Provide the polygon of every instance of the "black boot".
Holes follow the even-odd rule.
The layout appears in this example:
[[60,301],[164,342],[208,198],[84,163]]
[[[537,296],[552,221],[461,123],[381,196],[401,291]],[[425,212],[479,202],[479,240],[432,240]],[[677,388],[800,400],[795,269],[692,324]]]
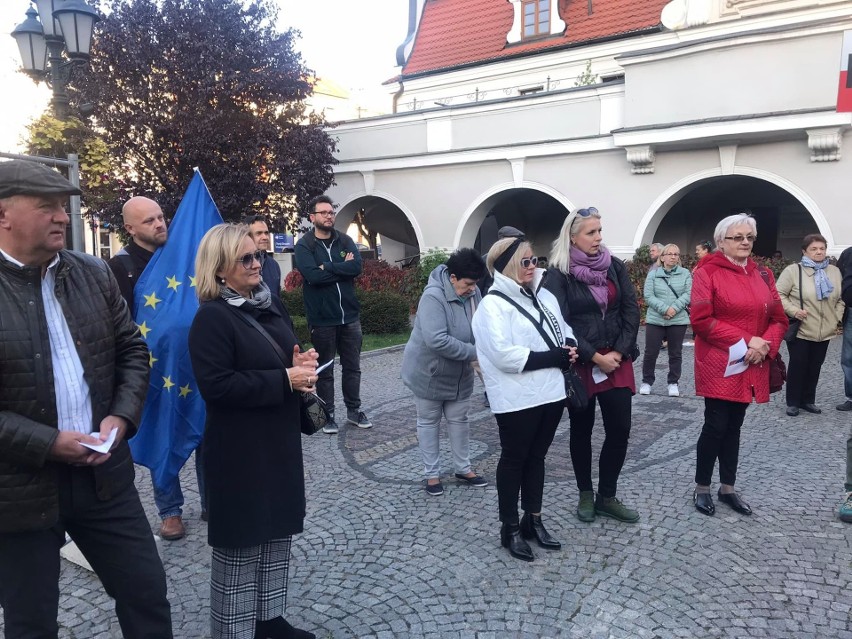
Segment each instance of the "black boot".
[[561,549],[561,543],[552,537],[545,528],[542,523],[540,515],[525,513],[520,522],[520,527],[523,538],[530,539],[534,537],[539,545],[543,548],[551,550]]
[[294,627],[282,617],[278,617],[267,621],[256,621],[255,639],[317,639],[315,634]]
[[519,524],[513,524],[503,523],[501,529],[501,543],[503,547],[507,548],[512,556],[520,560],[531,562],[534,560],[534,556],[528,543],[522,538]]

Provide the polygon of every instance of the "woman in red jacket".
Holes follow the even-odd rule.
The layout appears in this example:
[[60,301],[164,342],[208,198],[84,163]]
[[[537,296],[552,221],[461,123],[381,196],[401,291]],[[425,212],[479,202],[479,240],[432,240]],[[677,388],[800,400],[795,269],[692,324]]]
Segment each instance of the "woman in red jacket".
[[[705,257],[700,268],[694,272],[690,319],[696,335],[695,352],[695,374],[696,394],[705,398],[704,425],[698,441],[694,501],[697,511],[713,516],[715,509],[710,490],[715,463],[719,460],[720,489],[717,497],[742,514],[751,515],[751,508],[735,491],[741,427],[750,402],[765,403],[769,400],[769,359],[776,356],[788,323],[771,272],[757,265],[750,257],[757,231],[755,220],[748,213],[725,217],[716,227],[713,238],[719,250]],[[739,367],[735,364],[737,345],[746,352]]]

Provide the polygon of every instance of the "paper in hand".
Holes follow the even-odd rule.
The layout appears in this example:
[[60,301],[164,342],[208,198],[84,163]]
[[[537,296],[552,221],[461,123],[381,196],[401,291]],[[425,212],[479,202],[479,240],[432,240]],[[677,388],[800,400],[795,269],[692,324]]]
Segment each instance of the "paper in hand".
[[[99,444],[92,444],[84,442],[80,442],[81,445],[99,453],[108,453],[115,440],[118,429],[114,428],[110,433],[107,439]],[[90,434],[92,437],[99,438],[99,432],[94,432]]]
[[333,363],[333,359],[317,367],[315,372],[318,374],[324,370]]
[[744,372],[748,367],[748,363],[745,362],[745,358],[748,348],[743,338],[729,348],[728,363],[724,373],[724,377],[729,377]]

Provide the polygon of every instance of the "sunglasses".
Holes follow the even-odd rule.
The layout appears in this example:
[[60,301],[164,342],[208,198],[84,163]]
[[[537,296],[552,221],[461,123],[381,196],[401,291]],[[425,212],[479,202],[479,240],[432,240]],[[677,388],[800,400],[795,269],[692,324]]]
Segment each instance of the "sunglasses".
[[749,234],[750,235],[745,235],[725,236],[724,239],[733,241],[736,243],[741,243],[746,240],[749,243],[754,243],[757,236]]
[[576,215],[585,218],[599,213],[598,209],[594,207],[590,207],[586,208],[583,208],[576,211]]
[[535,267],[538,263],[538,258],[534,256],[530,258],[522,258],[520,262],[522,268],[526,268]]
[[248,253],[236,259],[238,263],[242,264],[243,268],[247,270],[251,268],[255,260],[262,265],[264,260],[266,256],[264,251],[259,250],[252,253]]

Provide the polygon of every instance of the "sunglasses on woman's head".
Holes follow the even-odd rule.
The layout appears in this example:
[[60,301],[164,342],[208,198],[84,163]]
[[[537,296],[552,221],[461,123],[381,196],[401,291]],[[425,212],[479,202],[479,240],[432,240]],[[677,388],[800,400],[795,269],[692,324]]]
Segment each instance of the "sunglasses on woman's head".
[[530,258],[522,258],[520,263],[523,268],[527,268],[534,267],[538,264],[538,258],[534,256]]
[[251,268],[253,263],[255,260],[262,265],[265,258],[265,252],[260,250],[252,253],[248,253],[238,258],[237,261],[247,270]]
[[587,208],[583,208],[576,211],[576,215],[582,217],[588,217],[599,213],[598,209],[594,207],[589,207]]

